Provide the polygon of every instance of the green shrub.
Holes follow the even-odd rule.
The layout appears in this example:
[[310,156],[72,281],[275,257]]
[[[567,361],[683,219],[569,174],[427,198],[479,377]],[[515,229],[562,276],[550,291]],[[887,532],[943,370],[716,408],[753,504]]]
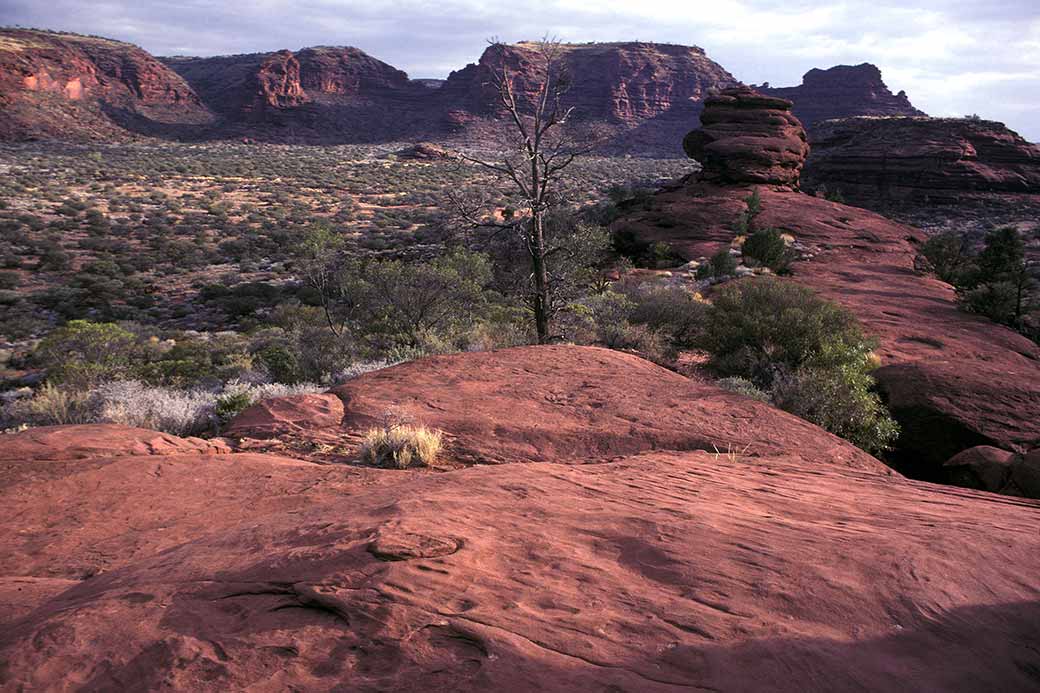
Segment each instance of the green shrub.
[[772,390],[772,398],[775,405],[854,443],[868,452],[877,453],[887,450],[898,434],[899,428],[872,389],[874,382],[870,375],[861,369],[852,367],[836,369],[806,367],[777,379]]
[[34,353],[34,359],[47,370],[48,382],[63,384],[75,390],[84,390],[101,381],[118,379],[126,376],[134,364],[134,357],[139,352],[137,336],[114,323],[94,323],[83,320],[73,320],[49,334],[40,344]]
[[709,367],[722,376],[740,377],[762,392],[768,391],[776,405],[811,421],[872,453],[887,449],[899,430],[874,391],[870,372],[876,365],[875,342],[865,336],[852,314],[836,304],[817,297],[811,290],[781,279],[758,278],[727,284],[716,293],[696,342],[710,354]]
[[778,274],[785,273],[788,269],[790,262],[790,253],[779,229],[770,228],[757,231],[748,236],[743,245],[742,252],[746,263],[749,259],[762,266],[767,267]]
[[240,413],[249,407],[254,403],[253,397],[249,391],[233,391],[221,395],[216,400],[214,412],[222,425],[227,423]]
[[737,266],[737,262],[728,248],[723,248],[714,253],[707,263],[703,264],[698,268],[696,277],[700,279],[715,278],[720,278],[732,276],[736,273]]
[[735,393],[763,402],[769,402],[770,398],[769,394],[758,388],[751,381],[741,377],[731,376],[717,381],[716,384],[723,389]]
[[962,284],[970,267],[972,259],[967,241],[962,235],[952,231],[938,234],[927,239],[920,247],[920,253],[927,259],[938,278],[956,287]]
[[966,311],[982,315],[997,323],[1008,324],[1013,323],[1016,317],[1016,307],[1018,303],[1018,293],[1016,285],[1007,281],[985,283],[964,292],[961,297],[961,305]]

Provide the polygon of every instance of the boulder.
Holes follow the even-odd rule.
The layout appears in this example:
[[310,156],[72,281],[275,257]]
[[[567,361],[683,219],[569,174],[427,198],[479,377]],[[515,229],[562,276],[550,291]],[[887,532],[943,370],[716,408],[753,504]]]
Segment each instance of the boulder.
[[683,141],[684,152],[702,164],[699,180],[721,184],[744,184],[751,183],[770,184],[797,190],[801,170],[809,150],[806,133],[800,122],[790,112],[792,105],[790,101],[760,94],[747,87],[728,88],[706,100],[701,119],[702,127],[689,133]]
[[1011,460],[1015,457],[1014,453],[990,446],[975,446],[959,453],[944,463],[945,482],[953,485],[998,493],[1004,491],[1011,477]]
[[24,463],[33,460],[82,459],[128,456],[186,454],[225,454],[231,452],[227,444],[219,440],[208,440],[192,437],[184,438],[146,429],[110,424],[91,424],[71,426],[51,426],[32,428],[16,433],[0,436],[0,462],[7,461]]

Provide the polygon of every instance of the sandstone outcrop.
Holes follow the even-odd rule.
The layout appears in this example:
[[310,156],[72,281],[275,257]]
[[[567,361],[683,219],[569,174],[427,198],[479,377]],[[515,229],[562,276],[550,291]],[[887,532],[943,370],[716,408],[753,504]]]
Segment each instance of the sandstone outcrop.
[[801,170],[809,150],[806,133],[800,122],[790,113],[791,101],[764,96],[746,87],[729,88],[707,99],[701,117],[701,127],[688,133],[682,142],[686,154],[702,164],[700,180],[723,184],[759,183],[797,188]]
[[[801,259],[792,264],[792,279],[849,308],[880,341],[881,368],[875,372],[882,393],[903,431],[889,460],[906,474],[937,481],[943,480],[942,464],[961,450],[985,444],[1020,453],[1040,445],[1040,420],[1032,413],[1040,410],[1040,346],[1007,328],[959,310],[952,287],[915,271],[915,256],[925,234],[871,212],[773,186],[758,185],[763,212],[757,219],[758,226],[784,229],[806,249]],[[737,184],[717,185],[728,178],[709,173],[708,180],[692,179],[659,193],[648,207],[616,222],[616,228],[646,241],[667,243],[681,258],[694,259],[730,245],[751,187],[736,175]],[[719,128],[717,117],[733,117],[723,132],[739,133],[739,124],[749,120],[735,108],[713,109],[709,102],[705,129]],[[737,147],[731,170],[743,165],[743,151]],[[715,171],[727,169],[724,162],[712,167]]]
[[841,439],[791,415],[701,381],[685,377],[632,355],[593,347],[545,346],[433,357],[366,374],[332,390],[329,395],[310,395],[260,404],[240,414],[224,432],[230,437],[267,438],[284,455],[290,442],[296,445],[291,454],[304,457],[317,443],[345,449],[347,459],[361,432],[384,424],[388,414],[448,432],[444,464],[603,461],[654,449],[711,451],[726,454],[739,451],[746,455],[795,456],[882,474],[892,473],[882,463]]
[[811,136],[812,152],[805,170],[805,187],[840,191],[847,200],[871,206],[902,202],[956,204],[964,193],[1020,193],[1040,195],[1040,147],[1030,143],[1001,123],[972,119],[895,117],[891,118],[853,118],[819,123]]
[[838,118],[861,116],[922,116],[926,114],[912,106],[904,90],[894,95],[884,82],[879,68],[869,62],[853,66],[840,65],[825,69],[814,68],[805,74],[799,86],[775,88],[767,84],[753,87],[763,94],[793,101],[793,114],[812,132],[820,121]]
[[[351,690],[595,690],[670,691],[680,687],[743,691],[769,686],[780,691],[885,690],[1034,690],[1040,678],[1037,583],[1040,566],[1040,505],[1034,502],[912,482],[817,459],[657,450],[598,464],[529,463],[481,466],[440,473],[320,465],[267,455],[167,455],[0,463],[0,503],[15,521],[0,525],[0,686],[6,689]],[[470,413],[508,420],[509,409]]]
[[143,50],[130,44],[101,38],[26,29],[0,29],[0,139],[48,138],[70,140],[125,138],[131,132],[175,136],[209,122],[212,116],[182,78]]
[[1029,498],[1040,498],[1040,449],[1024,454],[1014,454],[1004,450],[987,446],[978,446],[964,451],[954,456],[943,465],[944,481],[949,484],[1009,495],[1023,496]]

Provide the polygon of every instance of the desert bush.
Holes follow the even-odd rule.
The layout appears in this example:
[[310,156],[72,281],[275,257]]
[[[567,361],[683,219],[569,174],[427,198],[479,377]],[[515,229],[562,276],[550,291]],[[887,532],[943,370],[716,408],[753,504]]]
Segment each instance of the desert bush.
[[94,323],[82,320],[74,320],[49,334],[40,344],[34,354],[34,359],[47,370],[48,382],[63,384],[68,390],[86,390],[99,382],[116,379],[127,374],[138,351],[138,340],[134,334],[114,323]]
[[715,384],[725,390],[751,398],[760,401],[769,402],[770,398],[769,394],[758,388],[750,381],[745,378],[734,376],[717,380]]
[[709,367],[721,375],[741,377],[763,392],[769,392],[775,405],[818,424],[873,454],[884,451],[896,437],[898,428],[874,391],[870,372],[879,364],[873,353],[876,342],[866,336],[852,314],[843,308],[816,296],[811,290],[780,279],[764,278],[730,283],[717,292],[696,342],[710,354]]
[[900,429],[872,389],[874,383],[869,374],[858,368],[825,369],[808,367],[779,377],[772,388],[772,398],[775,405],[854,443],[868,452],[878,453],[888,449]]
[[705,263],[698,267],[696,275],[698,279],[719,278],[732,276],[736,273],[737,263],[735,259],[728,248],[723,248],[718,251]]
[[378,428],[369,429],[366,433],[361,447],[361,459],[371,464],[382,467],[394,467],[403,469],[412,466],[429,466],[434,463],[442,447],[442,433],[426,427],[392,423]]
[[746,262],[749,259],[762,266],[766,267],[779,274],[785,273],[788,269],[790,262],[790,253],[779,229],[770,228],[756,231],[747,237],[742,247],[742,252]]
[[214,393],[206,390],[182,390],[166,387],[149,385],[138,381],[120,381],[102,384],[91,395],[93,421],[97,423],[112,423],[161,431],[179,436],[194,435],[215,431],[217,427]]
[[929,262],[937,277],[946,282],[955,286],[962,285],[965,279],[965,274],[970,268],[972,257],[967,239],[959,233],[950,231],[931,236],[920,247],[920,252]]
[[89,394],[50,383],[45,383],[31,397],[15,400],[5,405],[2,418],[6,420],[5,425],[24,424],[35,426],[64,425],[90,423],[94,421],[94,410]]

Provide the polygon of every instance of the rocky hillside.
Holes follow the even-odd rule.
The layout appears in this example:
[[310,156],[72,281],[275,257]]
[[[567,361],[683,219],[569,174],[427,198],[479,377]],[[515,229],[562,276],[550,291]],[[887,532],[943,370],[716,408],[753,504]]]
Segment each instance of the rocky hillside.
[[812,131],[819,121],[856,116],[924,116],[923,112],[913,107],[904,91],[894,95],[884,82],[879,68],[869,63],[853,66],[841,65],[826,69],[812,69],[803,76],[802,84],[794,87],[771,88],[768,83],[754,88],[762,94],[790,100],[794,103],[793,113]]
[[861,117],[827,121],[818,124],[811,136],[812,153],[806,166],[806,185],[840,192],[848,201],[875,206],[904,201],[956,204],[965,193],[1013,193],[1040,194],[1040,147],[1030,143],[1003,124],[986,120],[912,117],[868,118]]
[[432,90],[421,83],[409,81],[407,74],[352,47],[314,47],[295,51],[283,50],[271,53],[199,58],[165,58],[165,62],[185,78],[213,110],[221,115],[220,132],[225,133],[278,141],[339,142],[371,142],[407,137],[421,130],[431,117],[428,112]]
[[174,137],[181,136],[209,122],[211,115],[192,88],[177,74],[137,46],[107,39],[24,29],[0,29],[0,139],[28,139],[99,140],[120,139],[134,132],[152,135]]
[[[277,142],[354,143],[433,139],[485,142],[498,116],[497,99],[488,84],[489,72],[504,64],[514,71],[521,99],[533,90],[532,71],[533,43],[489,46],[478,62],[452,73],[447,80],[410,80],[405,73],[352,47],[318,47],[254,54],[202,58],[174,57],[157,60],[130,44],[81,36],[5,29],[0,35],[0,65],[5,67],[0,93],[6,119],[0,127],[4,139],[92,137],[117,140],[131,132],[182,139],[244,137]],[[736,84],[735,78],[697,47],[644,43],[563,45],[563,59],[573,84],[566,98],[580,122],[601,126],[615,137],[609,148],[616,150],[677,154],[682,134],[709,92]]]
[[[616,135],[625,134],[614,142],[615,148],[637,151],[667,151],[678,154],[676,144],[686,129],[683,124],[696,117],[703,101],[711,91],[738,84],[736,79],[698,47],[649,43],[592,43],[563,45],[562,61],[572,83],[564,101],[574,107],[577,120],[606,124]],[[497,113],[497,97],[489,82],[490,76],[504,65],[517,76],[515,87],[522,103],[533,98],[532,64],[537,64],[536,44],[528,43],[489,46],[478,61],[450,75],[439,92],[450,122],[462,127],[476,118],[494,117]]]
[[712,154],[732,153],[724,179],[714,174],[720,167],[709,158],[701,176],[657,195],[648,208],[619,221],[618,226],[646,240],[665,242],[687,260],[709,255],[733,242],[735,226],[756,183],[763,203],[759,226],[786,229],[802,247],[801,259],[793,264],[793,279],[848,307],[881,342],[882,367],[874,373],[903,432],[894,459],[900,469],[919,478],[944,479],[943,463],[955,454],[973,446],[987,445],[1021,453],[1040,446],[1040,420],[1031,413],[1040,410],[1040,350],[1033,342],[1007,328],[958,310],[953,287],[915,271],[916,246],[925,238],[921,232],[867,211],[794,191],[791,178],[801,164],[791,165],[792,149],[777,146],[778,123],[774,101],[752,93],[736,90],[708,100],[702,117],[705,134],[687,139],[710,137]]
[[[1036,577],[1040,568],[1040,504],[905,480],[847,444],[798,419],[617,352],[560,345],[454,355],[368,374],[318,402],[297,400],[243,414],[243,426],[282,426],[283,455],[243,452],[237,440],[208,443],[115,426],[59,427],[3,436],[0,452],[0,502],[15,521],[0,526],[0,686],[6,689],[361,690],[671,691],[680,688],[751,691],[766,681],[778,691],[899,690],[910,680],[923,690],[1034,690],[1040,669]],[[387,401],[443,429],[451,444],[445,468],[397,470],[308,462],[297,457],[291,441],[299,432],[347,452]]]

